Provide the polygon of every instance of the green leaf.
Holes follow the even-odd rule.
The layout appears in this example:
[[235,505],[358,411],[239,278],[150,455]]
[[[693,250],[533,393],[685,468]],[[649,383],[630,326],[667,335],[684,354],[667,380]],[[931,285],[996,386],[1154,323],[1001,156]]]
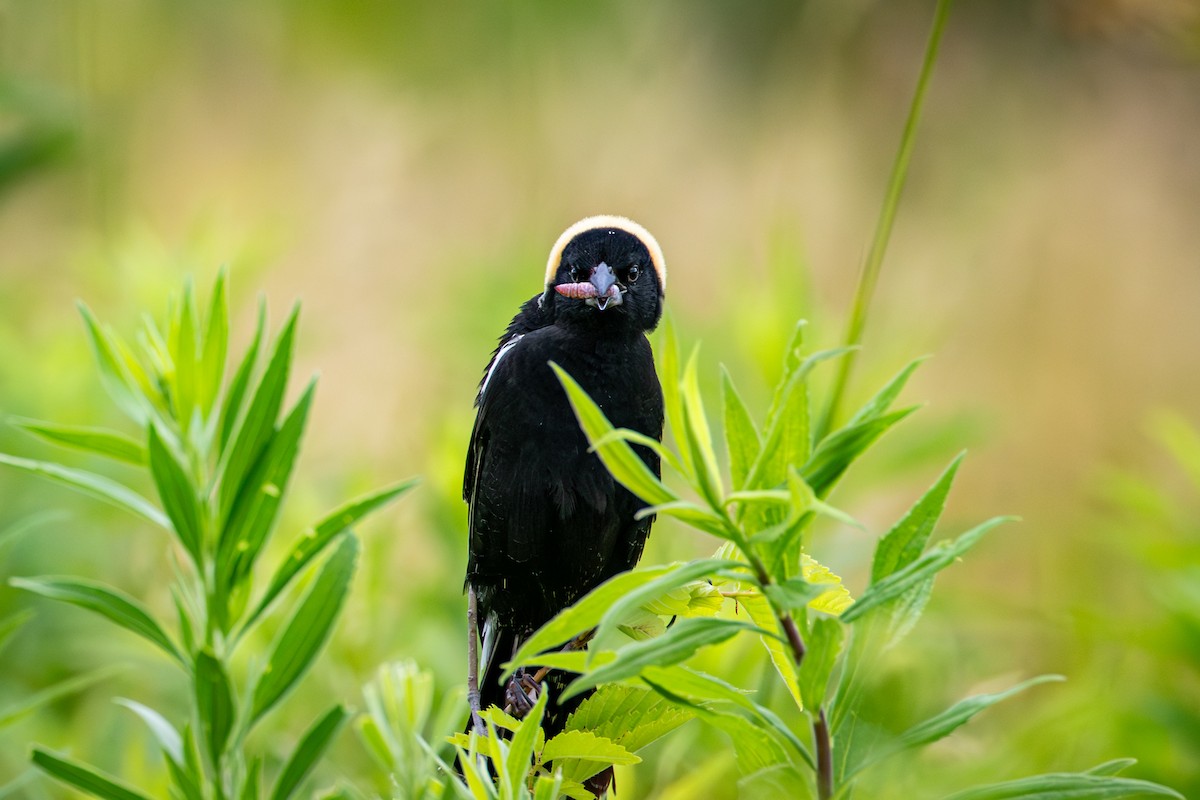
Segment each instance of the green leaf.
[[532,764],[535,750],[540,743],[543,733],[541,725],[548,700],[549,692],[541,691],[535,705],[520,723],[511,738],[508,752],[505,758],[504,772],[508,775],[514,795],[519,794]]
[[[581,426],[600,459],[615,479],[648,504],[655,505],[677,501],[677,496],[663,485],[627,442],[616,439],[603,439],[614,429],[603,412],[571,376],[555,363],[550,363],[564,389]],[[596,446],[601,439],[607,442],[601,446]]]
[[170,529],[170,522],[166,515],[145,498],[122,484],[97,474],[48,462],[35,461],[0,453],[0,464],[5,464],[25,472],[64,484],[76,490],[131,512],[164,528]]
[[14,577],[9,580],[10,585],[47,597],[72,604],[95,612],[152,643],[181,663],[185,663],[182,655],[172,641],[150,614],[137,600],[115,589],[87,579],[64,576],[41,576],[33,578]]
[[324,715],[306,732],[282,770],[270,796],[271,800],[283,800],[292,797],[302,782],[325,752],[350,714],[340,705],[334,707]]
[[640,763],[641,759],[619,744],[589,731],[569,730],[560,733],[547,741],[541,755],[543,762],[553,762],[554,767],[562,772],[564,780],[581,783],[610,765],[630,765]]
[[1033,686],[1049,682],[1060,682],[1066,679],[1061,675],[1043,675],[1025,681],[1000,692],[973,696],[960,701],[939,714],[906,730],[899,738],[900,744],[906,747],[915,747],[929,744],[944,738],[963,725],[980,712],[989,707]]
[[224,375],[228,344],[229,328],[228,304],[226,290],[227,278],[226,269],[220,269],[214,287],[207,318],[207,326],[204,334],[197,379],[198,383],[197,392],[200,409],[205,419],[209,416],[220,390]]
[[0,651],[2,651],[12,637],[26,624],[32,619],[34,615],[32,609],[23,609],[0,620]]
[[52,443],[77,449],[137,465],[145,464],[146,459],[145,450],[137,441],[119,432],[98,428],[62,425],[38,420],[14,417],[9,420],[12,425]]
[[908,380],[915,371],[928,357],[924,356],[913,360],[903,368],[874,396],[858,410],[847,424],[847,428],[883,416],[902,391]]
[[871,582],[877,582],[915,561],[923,552],[935,526],[943,511],[949,491],[965,453],[959,453],[934,484],[908,511],[877,544],[872,567]]
[[751,466],[760,452],[761,443],[758,431],[744,402],[737,390],[727,370],[722,366],[722,394],[724,413],[724,423],[726,446],[729,458],[732,487],[735,491],[743,489]]
[[705,409],[699,387],[698,366],[699,346],[693,349],[685,367],[682,382],[684,420],[688,428],[687,442],[692,451],[695,470],[696,486],[713,507],[721,506],[723,493],[720,472]]
[[147,796],[134,789],[119,782],[113,777],[90,765],[61,757],[39,747],[34,747],[32,761],[48,774],[60,781],[102,800],[150,800]]
[[199,713],[200,731],[213,764],[220,765],[236,717],[236,707],[228,677],[221,662],[208,651],[204,650],[197,654],[195,663],[194,686],[196,707]]
[[963,534],[956,540],[937,545],[908,566],[869,586],[862,596],[841,615],[842,621],[849,623],[861,617],[867,612],[896,598],[935,575],[959,558],[973,546],[990,530],[1000,524],[1015,519],[1011,517],[998,517],[987,521]]
[[351,533],[347,533],[324,565],[294,614],[282,628],[271,646],[270,655],[255,689],[250,719],[252,724],[284,696],[309,668],[327,639],[348,592],[358,553],[358,539]]
[[219,491],[221,520],[227,519],[234,501],[243,490],[246,476],[267,447],[275,429],[275,423],[281,408],[289,376],[299,309],[295,308],[291,314],[277,340],[267,368],[229,445],[227,456],[222,465]]
[[128,371],[110,334],[101,327],[89,308],[81,302],[77,305],[84,321],[90,343],[97,362],[104,387],[119,408],[131,419],[140,425],[145,424],[148,414],[146,407],[138,392],[137,385]]
[[183,465],[162,438],[155,424],[150,424],[148,451],[151,473],[161,500],[170,520],[172,528],[195,565],[203,563],[202,555],[204,536],[203,520],[205,515],[193,484],[189,478]]
[[180,766],[184,765],[182,738],[172,725],[158,712],[140,703],[124,698],[117,697],[114,702],[128,709],[138,716],[146,725],[159,743],[169,760]]
[[646,666],[667,666],[678,663],[692,656],[699,648],[727,641],[741,631],[750,631],[761,634],[768,634],[763,629],[742,621],[720,618],[693,617],[678,620],[665,634],[657,638],[633,643],[618,651],[616,659],[587,673],[573,681],[562,694],[560,701],[568,699],[602,683],[624,680],[639,675]]
[[825,698],[829,680],[838,656],[841,651],[844,637],[844,628],[837,619],[826,617],[819,617],[813,620],[806,642],[807,653],[800,666],[798,681],[801,698],[805,708],[815,711],[825,706]]
[[240,796],[241,800],[258,800],[260,793],[261,776],[263,760],[262,756],[256,756],[251,758],[244,778],[242,782],[242,790]]
[[[635,752],[682,725],[694,716],[689,710],[673,704],[652,690],[630,685],[610,684],[600,688],[582,702],[567,720],[565,730],[586,730],[620,745],[630,752]],[[667,669],[687,671],[682,666],[676,666]]]
[[277,432],[270,436],[266,450],[249,472],[231,508],[219,540],[217,559],[218,579],[225,588],[235,588],[247,577],[272,530],[296,459],[315,391],[315,378],[309,385]]
[[182,429],[187,430],[196,401],[198,379],[197,370],[197,316],[195,298],[192,282],[189,278],[185,283],[177,317],[172,316],[170,354],[175,365],[174,396],[176,415]]
[[683,466],[682,473],[689,476],[693,473],[692,455],[690,449],[681,445],[686,441],[687,429],[684,416],[681,388],[678,343],[672,318],[669,314],[664,316],[660,329],[661,333],[659,358],[658,359],[662,378],[661,383],[664,399],[664,414],[680,453]]
[[519,665],[529,664],[536,655],[547,649],[559,646],[581,633],[592,629],[607,619],[609,629],[616,627],[643,605],[675,588],[725,567],[745,566],[737,562],[715,559],[677,565],[668,565],[636,570],[618,574],[595,588],[571,606],[563,610],[525,641],[506,667],[505,678]]
[[266,319],[266,302],[260,302],[254,336],[241,361],[222,404],[219,429],[219,450],[223,455],[226,451],[235,426],[241,417],[243,405],[250,380],[256,366],[259,352],[265,335]]
[[781,582],[769,584],[764,588],[764,592],[775,607],[785,612],[789,612],[807,607],[810,602],[828,591],[828,586],[810,583],[802,578],[792,578]]
[[106,680],[121,670],[110,666],[99,669],[61,681],[22,698],[16,704],[0,709],[0,728],[10,725],[28,714],[62,698],[84,690],[101,681]]
[[848,467],[872,444],[890,428],[916,410],[916,406],[848,425],[824,439],[801,470],[801,474],[812,488],[818,498],[824,498]]
[[394,485],[378,490],[335,509],[302,534],[289,549],[289,554],[279,566],[260,602],[245,624],[247,628],[268,608],[298,573],[302,570],[316,557],[340,534],[369,514],[397,499],[416,485],[419,479],[411,478]]
[[1184,796],[1170,788],[1152,782],[1087,773],[1049,773],[1041,775],[976,787],[947,796],[944,800],[1108,800],[1116,798],[1151,796],[1170,797],[1184,800]]

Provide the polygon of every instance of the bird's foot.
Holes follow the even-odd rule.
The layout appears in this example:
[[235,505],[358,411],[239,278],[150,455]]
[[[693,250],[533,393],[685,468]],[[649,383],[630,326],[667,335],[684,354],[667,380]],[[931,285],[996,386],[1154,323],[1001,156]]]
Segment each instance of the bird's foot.
[[532,709],[536,703],[541,690],[539,683],[523,669],[519,669],[508,682],[505,692],[506,706],[505,711],[518,719],[523,719]]

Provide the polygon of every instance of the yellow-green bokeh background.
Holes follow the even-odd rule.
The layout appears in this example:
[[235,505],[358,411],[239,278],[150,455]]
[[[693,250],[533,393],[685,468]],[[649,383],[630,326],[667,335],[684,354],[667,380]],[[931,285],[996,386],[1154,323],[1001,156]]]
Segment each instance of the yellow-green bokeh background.
[[[295,531],[348,496],[414,473],[423,486],[363,529],[366,556],[328,656],[291,698],[258,746],[282,751],[331,698],[353,702],[378,663],[411,656],[436,672],[442,688],[461,679],[464,512],[458,493],[474,388],[495,339],[520,301],[539,290],[546,249],[564,226],[589,213],[625,213],[657,233],[671,268],[669,306],[684,342],[701,339],[709,384],[724,361],[759,409],[793,320],[811,319],[814,345],[837,345],[920,62],[933,2],[811,2],[413,3],[0,0],[0,187],[0,412],[80,424],[121,424],[97,381],[73,302],[79,297],[125,334],[193,274],[204,297],[219,266],[230,266],[238,342],[249,338],[256,293],[265,293],[277,324],[295,300],[303,304],[297,371],[322,378],[283,531]],[[1183,480],[1158,440],[1181,438],[1161,410],[1200,422],[1200,17],[1195,0],[960,1],[951,17],[851,395],[856,401],[912,357],[932,352],[904,397],[927,406],[850,474],[832,498],[870,529],[822,528],[812,550],[860,590],[872,543],[962,447],[971,450],[943,524],[946,536],[995,513],[1021,515],[941,578],[925,622],[887,666],[882,717],[908,722],[961,696],[1046,671],[1069,676],[991,711],[920,759],[886,769],[872,796],[932,797],[970,782],[1087,766],[1124,755],[1141,759],[1131,772],[1200,796],[1200,613],[1196,484]],[[0,731],[0,785],[21,774],[31,740],[69,751],[151,786],[163,776],[147,734],[109,698],[122,694],[179,713],[181,684],[153,652],[84,613],[2,589],[0,616],[32,606],[37,616],[0,656],[0,707],[58,679],[116,660],[127,668],[110,681]],[[0,527],[51,506],[71,515],[2,545],[0,574],[79,573],[118,585],[167,610],[165,541],[137,522],[54,486],[0,472]],[[623,780],[624,796],[659,796],[699,761],[714,766],[713,796],[732,796],[734,777],[719,736],[687,728]],[[379,784],[350,733],[317,780]],[[647,558],[692,558],[712,544],[660,523]],[[757,686],[756,650],[733,650],[717,665]],[[47,458],[55,452],[4,426],[0,450]],[[14,796],[59,797],[62,789],[35,779]],[[1151,491],[1114,478],[1115,471],[1141,476]]]

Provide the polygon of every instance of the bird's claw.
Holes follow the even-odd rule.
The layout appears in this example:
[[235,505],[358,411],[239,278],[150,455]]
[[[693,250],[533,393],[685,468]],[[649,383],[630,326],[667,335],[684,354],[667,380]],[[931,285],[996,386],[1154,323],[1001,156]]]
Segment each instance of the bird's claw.
[[532,709],[537,702],[540,691],[540,685],[522,668],[517,671],[509,681],[505,689],[506,712],[519,719],[523,719]]

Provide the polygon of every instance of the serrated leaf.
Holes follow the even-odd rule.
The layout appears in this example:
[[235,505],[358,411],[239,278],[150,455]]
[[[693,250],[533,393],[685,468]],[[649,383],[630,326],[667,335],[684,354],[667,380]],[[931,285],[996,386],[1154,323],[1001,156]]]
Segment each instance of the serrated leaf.
[[271,800],[284,800],[293,796],[296,790],[325,752],[349,716],[348,712],[340,705],[331,709],[313,724],[311,728],[305,733],[281,771],[270,796]]
[[376,491],[341,506],[328,514],[299,537],[289,550],[289,554],[279,566],[260,602],[245,624],[247,628],[267,609],[296,576],[338,536],[369,514],[392,502],[411,489],[418,483],[418,479],[412,478]]
[[[564,730],[586,730],[617,743],[630,752],[636,752],[691,719],[693,715],[690,711],[675,705],[649,689],[621,684],[610,684],[600,688],[584,700],[568,719]],[[685,670],[682,666],[665,669]]]
[[226,290],[227,278],[226,269],[220,269],[215,283],[207,316],[207,323],[201,348],[201,356],[197,373],[197,400],[205,419],[211,414],[216,399],[219,394],[224,375],[228,344],[229,328],[229,316]]
[[809,603],[808,607],[813,610],[837,616],[855,602],[839,576],[807,554],[802,554],[801,559],[801,572],[803,579],[826,590]]
[[1043,683],[1064,681],[1065,677],[1058,675],[1043,675],[1025,681],[1000,692],[973,696],[960,701],[939,714],[910,728],[900,735],[899,741],[902,746],[913,747],[925,745],[944,738],[959,728],[980,712],[989,707],[1029,688]]
[[150,800],[147,796],[121,782],[93,766],[59,756],[39,747],[33,749],[32,762],[56,779],[102,800]]
[[770,584],[764,588],[764,592],[776,608],[789,612],[806,607],[810,602],[826,592],[825,587],[810,583],[802,578],[794,578]]
[[[596,448],[596,453],[613,477],[634,494],[650,505],[656,505],[677,501],[678,497],[665,486],[627,442],[612,438],[605,439],[614,428],[599,407],[567,372],[554,362],[549,362],[563,387],[579,422],[591,445]],[[597,446],[602,439],[606,444]]]
[[677,587],[724,567],[742,566],[739,562],[713,559],[679,565],[668,565],[636,570],[618,574],[591,591],[571,606],[563,610],[525,641],[506,667],[506,678],[516,666],[533,663],[532,659],[540,652],[560,645],[579,634],[596,627],[606,620],[609,629],[615,628],[631,615],[642,605]]
[[266,448],[275,429],[275,424],[280,412],[289,376],[299,309],[295,308],[289,317],[278,338],[264,374],[255,391],[246,412],[231,439],[227,456],[222,462],[219,494],[221,520],[227,519],[235,499],[243,490],[246,476]]
[[1169,797],[1185,800],[1183,795],[1165,786],[1147,781],[1084,773],[1050,773],[1041,775],[977,787],[949,795],[943,800],[1110,800],[1117,798],[1152,796]]
[[878,418],[884,415],[898,396],[915,370],[928,358],[922,357],[910,362],[895,375],[892,379],[858,410],[847,424],[847,428],[863,422]]
[[915,586],[934,576],[955,561],[971,548],[990,530],[1000,524],[1014,519],[1010,517],[998,517],[987,521],[963,534],[956,540],[937,545],[906,567],[871,585],[861,597],[841,615],[843,621],[849,623],[861,617],[866,613],[900,596]]
[[113,588],[87,579],[64,576],[42,576],[31,578],[10,577],[9,582],[12,586],[30,591],[43,596],[75,605],[97,613],[157,646],[180,663],[184,663],[183,656],[172,641],[150,614],[137,600]]
[[204,516],[200,501],[183,465],[162,438],[155,424],[150,424],[148,450],[150,470],[157,490],[171,523],[171,527],[196,566],[201,564],[204,538],[203,520]]
[[678,620],[665,634],[654,639],[633,643],[619,650],[614,660],[587,673],[574,680],[561,695],[560,702],[575,696],[599,684],[627,679],[639,675],[646,666],[667,666],[678,663],[690,657],[701,647],[722,643],[743,630],[769,635],[766,631],[754,625],[736,620],[721,618],[692,617]]
[[736,388],[728,371],[722,366],[722,392],[726,448],[728,453],[732,487],[736,491],[743,489],[751,466],[757,457],[761,446],[759,434],[748,409]]
[[128,463],[139,465],[144,464],[146,460],[145,449],[137,441],[126,435],[118,432],[100,428],[63,425],[45,421],[23,418],[10,418],[10,423],[19,428],[48,442],[97,454]]
[[0,463],[34,475],[64,484],[72,488],[135,514],[166,529],[170,529],[170,520],[148,500],[124,485],[100,475],[82,470],[65,467],[54,463],[30,460],[0,453]]
[[355,567],[358,551],[358,540],[353,534],[347,533],[324,565],[294,614],[280,630],[270,649],[270,654],[255,689],[250,719],[252,724],[259,719],[303,676],[322,648],[343,605]]
[[883,434],[897,423],[915,411],[916,406],[868,419],[844,427],[823,440],[806,464],[801,468],[800,473],[811,487],[818,498],[824,498],[848,467]]
[[207,651],[202,651],[196,655],[194,671],[194,690],[196,707],[199,714],[201,736],[213,763],[220,764],[235,720],[236,708],[229,680],[222,663]]
[[782,634],[778,620],[767,598],[758,592],[752,592],[738,598],[738,607],[743,610],[757,626],[775,635],[760,636],[760,640],[767,650],[771,661],[797,705],[803,707],[799,689],[794,661],[788,648],[781,639]]
[[944,509],[947,496],[965,453],[960,453],[939,477],[935,483],[879,541],[874,555],[871,578],[872,582],[879,581],[916,560],[924,550],[934,528]]
[[270,435],[265,451],[246,476],[242,487],[232,505],[220,536],[217,555],[218,580],[229,589],[236,587],[247,577],[272,530],[295,463],[313,399],[316,380],[310,382],[301,397],[278,430]]
[[609,739],[598,736],[590,731],[570,730],[561,733],[547,741],[541,755],[543,762],[551,762],[556,770],[561,770],[565,782],[581,783],[611,765],[630,765],[642,762],[640,758]]
[[103,386],[119,408],[131,419],[139,425],[144,425],[148,416],[145,406],[139,397],[136,384],[125,367],[111,336],[99,324],[89,308],[80,301],[78,305],[99,370]]

